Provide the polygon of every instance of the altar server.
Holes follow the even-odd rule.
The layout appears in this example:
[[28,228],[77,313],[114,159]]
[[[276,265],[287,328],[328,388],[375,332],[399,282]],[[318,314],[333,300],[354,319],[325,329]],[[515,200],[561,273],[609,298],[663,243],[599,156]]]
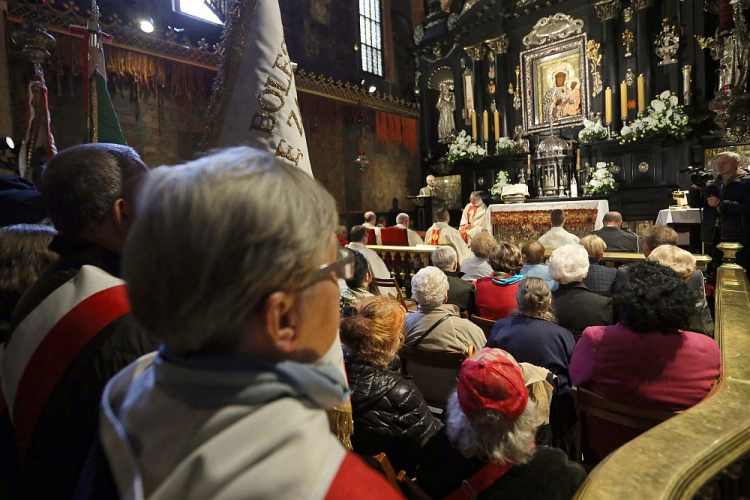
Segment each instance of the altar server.
[[557,248],[569,244],[579,244],[579,238],[575,235],[568,232],[563,227],[566,219],[563,211],[559,209],[556,209],[551,212],[550,217],[552,228],[546,233],[540,237],[538,241],[546,248]]
[[425,238],[425,243],[429,245],[448,245],[453,247],[457,252],[459,264],[465,259],[473,256],[466,243],[459,232],[449,225],[450,219],[450,215],[446,209],[438,209],[435,213],[436,222],[426,231]]

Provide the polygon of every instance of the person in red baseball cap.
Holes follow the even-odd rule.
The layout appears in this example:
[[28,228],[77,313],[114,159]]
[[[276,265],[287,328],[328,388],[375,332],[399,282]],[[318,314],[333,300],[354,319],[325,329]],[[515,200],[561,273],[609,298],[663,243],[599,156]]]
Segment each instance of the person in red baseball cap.
[[508,352],[498,349],[486,348],[462,364],[456,391],[449,398],[447,425],[425,446],[423,459],[417,470],[417,484],[434,498],[457,500],[477,498],[486,499],[525,499],[566,500],[572,497],[587,475],[583,467],[569,460],[560,449],[534,446],[534,439],[537,428],[537,404],[527,391],[521,367]]

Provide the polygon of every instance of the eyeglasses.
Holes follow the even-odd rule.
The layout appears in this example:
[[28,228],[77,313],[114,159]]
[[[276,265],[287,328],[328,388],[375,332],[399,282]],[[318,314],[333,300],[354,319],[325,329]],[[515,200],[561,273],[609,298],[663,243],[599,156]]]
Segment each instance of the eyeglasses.
[[354,276],[355,264],[355,256],[353,251],[347,248],[339,247],[337,250],[336,259],[329,263],[321,265],[317,271],[311,276],[310,283],[314,284],[326,278],[329,274],[334,273],[337,279],[349,280]]

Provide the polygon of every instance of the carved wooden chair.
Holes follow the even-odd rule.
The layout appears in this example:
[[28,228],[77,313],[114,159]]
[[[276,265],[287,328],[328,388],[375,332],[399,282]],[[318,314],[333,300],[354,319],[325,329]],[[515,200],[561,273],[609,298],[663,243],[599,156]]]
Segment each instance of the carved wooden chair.
[[478,326],[482,329],[485,334],[486,338],[489,339],[493,328],[496,321],[491,319],[475,315],[470,315],[470,321]]

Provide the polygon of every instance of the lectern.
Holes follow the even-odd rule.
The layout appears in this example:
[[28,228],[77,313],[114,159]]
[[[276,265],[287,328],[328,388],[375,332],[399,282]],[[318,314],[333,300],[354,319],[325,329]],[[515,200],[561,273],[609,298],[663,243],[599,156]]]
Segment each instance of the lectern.
[[441,208],[445,208],[445,200],[436,196],[408,196],[407,198],[413,201],[417,208],[417,228],[421,231],[426,231],[435,222],[435,211]]

